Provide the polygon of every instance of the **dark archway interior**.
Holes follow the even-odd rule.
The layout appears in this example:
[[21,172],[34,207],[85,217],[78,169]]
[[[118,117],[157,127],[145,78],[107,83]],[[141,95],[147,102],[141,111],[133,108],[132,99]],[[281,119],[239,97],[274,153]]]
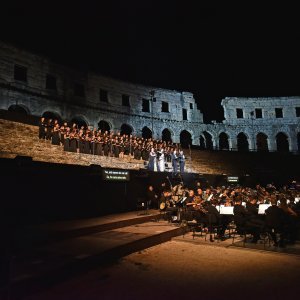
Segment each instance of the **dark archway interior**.
[[88,125],[85,120],[79,117],[76,117],[72,118],[71,122],[73,126],[73,123],[77,124],[77,127],[80,128],[83,126],[83,127],[87,128]]
[[268,151],[268,148],[267,135],[266,135],[262,133],[258,133],[256,139],[257,152],[258,151]]
[[19,105],[11,105],[8,109],[8,111],[14,112],[27,115],[27,112],[25,108]]
[[132,132],[133,131],[132,127],[126,124],[122,124],[120,131],[120,134],[123,135],[124,135],[124,134],[129,136]]
[[106,132],[104,131],[110,132],[110,127],[108,122],[101,120],[98,124],[98,130],[101,130],[101,132]]
[[244,133],[239,133],[237,136],[237,145],[238,151],[249,151],[249,145],[247,137]]
[[184,130],[180,133],[180,143],[182,148],[189,148],[189,146],[192,146],[192,137],[190,133],[188,131]]
[[212,150],[213,150],[213,143],[211,134],[205,131],[204,130],[203,134],[205,138],[205,149]]
[[142,132],[142,136],[145,140],[146,139],[152,138],[152,132],[146,125],[145,127],[143,127]]
[[61,117],[57,114],[53,112],[49,111],[47,111],[43,113],[42,117],[46,118],[47,119],[58,120],[59,123],[63,122],[62,121]]
[[166,127],[162,132],[162,141],[171,142],[172,142],[171,133]]
[[200,136],[199,139],[200,149],[205,149],[205,140],[203,136]]
[[288,152],[289,150],[289,144],[288,139],[286,135],[283,133],[281,132],[277,134],[276,137],[277,151],[282,152]]
[[219,149],[222,150],[229,150],[229,146],[228,137],[226,133],[222,132],[221,134],[220,132],[219,139]]

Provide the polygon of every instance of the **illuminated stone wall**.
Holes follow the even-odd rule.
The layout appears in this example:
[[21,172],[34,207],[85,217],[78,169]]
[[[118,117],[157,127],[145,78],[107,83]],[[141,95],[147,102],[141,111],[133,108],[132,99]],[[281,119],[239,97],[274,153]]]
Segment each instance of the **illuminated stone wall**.
[[[225,120],[221,123],[207,124],[201,135],[205,141],[211,137],[214,148],[220,149],[220,134],[227,135],[228,139],[229,149],[238,149],[238,135],[240,134],[247,140],[249,149],[253,151],[283,151],[300,152],[300,97],[263,97],[259,98],[227,97],[221,101],[223,107]],[[203,135],[206,131],[206,136]]]
[[[180,142],[180,134],[183,129],[189,132],[196,145],[201,130],[199,125],[203,124],[203,114],[198,110],[192,94],[188,92],[181,92],[136,84],[122,81],[85,71],[76,70],[51,62],[48,58],[34,54],[0,42],[0,108],[5,110],[14,106],[23,107],[29,115],[41,116],[46,112],[53,113],[63,120],[79,119],[90,126],[97,127],[100,121],[106,121],[112,130],[119,130],[124,123],[130,126],[134,135],[141,136],[143,127],[147,127],[152,131],[153,126],[153,137],[158,139],[162,138],[162,131],[167,128],[171,134],[172,142]],[[143,101],[148,103],[148,108],[143,112]],[[183,120],[183,109],[186,109],[186,120]],[[100,98],[100,89],[102,94],[105,98]],[[164,104],[167,111],[162,112]],[[122,98],[127,98],[123,103]]]

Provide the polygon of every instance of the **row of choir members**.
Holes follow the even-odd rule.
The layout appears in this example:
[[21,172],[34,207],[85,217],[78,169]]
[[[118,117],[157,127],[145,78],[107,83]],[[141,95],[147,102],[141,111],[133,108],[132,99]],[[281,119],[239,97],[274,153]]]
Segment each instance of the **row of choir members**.
[[164,149],[164,160],[167,162],[171,162],[171,154],[174,148],[179,146],[170,142],[155,140],[151,138],[147,139],[135,137],[131,135],[122,135],[118,133],[115,134],[112,132],[97,130],[91,130],[82,126],[80,128],[74,123],[71,128],[65,123],[60,126],[57,120],[52,121],[51,119],[47,120],[45,118],[41,118],[39,125],[39,138],[42,139],[51,140],[51,143],[55,145],[63,145],[65,151],[107,156],[120,157],[124,157],[124,155],[130,155],[136,159],[149,160],[150,149],[153,148],[157,151]]

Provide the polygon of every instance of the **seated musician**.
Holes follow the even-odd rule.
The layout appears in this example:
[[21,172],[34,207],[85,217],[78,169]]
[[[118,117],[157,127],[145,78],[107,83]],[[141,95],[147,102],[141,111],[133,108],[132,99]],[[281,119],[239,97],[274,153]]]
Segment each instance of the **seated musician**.
[[202,201],[203,199],[203,191],[200,187],[198,188],[197,188],[196,192],[196,196],[200,198]]
[[264,228],[264,220],[260,218],[260,214],[259,216],[258,211],[257,199],[255,196],[251,195],[248,197],[249,199],[246,204],[246,208],[249,214],[251,222],[256,224],[262,228],[263,226]]
[[[266,209],[265,212],[265,223],[267,231],[269,232],[271,236],[274,243],[274,246],[284,247],[285,239],[285,230],[284,226],[285,216],[283,210],[279,207],[277,205],[277,199],[275,198],[271,198],[271,206]],[[280,235],[280,239],[278,242],[277,237],[277,233],[281,234]]]
[[299,217],[295,211],[287,204],[287,199],[283,196],[281,195],[280,199],[280,203],[279,207],[283,210],[285,218],[285,223],[287,238],[287,243],[289,244],[293,244],[296,242],[297,236],[297,224]]
[[234,206],[234,204],[232,198],[231,198],[227,196],[226,198],[225,196],[224,206],[229,207]]
[[[205,225],[208,229],[208,231],[210,234],[210,241],[213,242],[214,240],[212,235],[213,231],[213,227],[216,225],[220,225],[221,217],[219,212],[216,208],[216,206],[218,203],[219,202],[215,199],[211,199],[209,202],[208,200],[205,207],[206,213],[206,220]],[[218,230],[218,235],[219,237],[224,236],[224,231],[220,232],[220,230]]]
[[242,207],[242,199],[241,195],[239,195],[235,197],[234,213],[234,221],[237,227],[237,231],[241,234],[241,230],[246,231],[247,231],[253,235],[253,238],[252,243],[257,243],[257,242],[259,238],[260,230],[261,228],[255,224],[251,221],[251,215],[248,211],[243,205]]
[[196,204],[194,200],[195,196],[194,190],[190,189],[188,192],[188,194],[187,198],[185,202],[187,208],[189,209],[193,209],[196,205]]
[[168,206],[169,206],[172,194],[171,191],[167,190],[164,190],[161,195],[159,201],[160,205],[160,209],[163,210]]
[[158,208],[158,196],[154,190],[153,185],[149,185],[148,187],[146,196],[147,200],[148,207],[156,209]]
[[194,190],[192,189],[191,188],[188,192],[188,194],[187,198],[185,202],[186,214],[186,218],[190,220],[196,219],[198,223],[203,223],[203,214],[202,207],[201,202],[202,204],[202,200],[199,196],[195,196]]
[[[233,220],[233,215],[223,214],[221,214],[220,217],[220,225],[222,225],[219,234],[220,236],[218,237],[222,240],[226,239],[224,238],[226,229],[228,226]],[[221,199],[219,194],[219,203],[221,206],[224,205],[224,207],[233,207],[234,205],[232,198],[225,194],[224,196],[222,193]]]

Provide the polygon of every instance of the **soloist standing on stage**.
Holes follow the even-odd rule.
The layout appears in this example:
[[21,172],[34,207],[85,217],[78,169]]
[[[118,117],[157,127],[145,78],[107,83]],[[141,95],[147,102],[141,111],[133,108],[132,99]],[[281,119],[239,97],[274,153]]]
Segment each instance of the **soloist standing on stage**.
[[185,162],[185,156],[183,152],[183,150],[180,150],[178,157],[179,163],[180,173],[183,173],[184,172]]

